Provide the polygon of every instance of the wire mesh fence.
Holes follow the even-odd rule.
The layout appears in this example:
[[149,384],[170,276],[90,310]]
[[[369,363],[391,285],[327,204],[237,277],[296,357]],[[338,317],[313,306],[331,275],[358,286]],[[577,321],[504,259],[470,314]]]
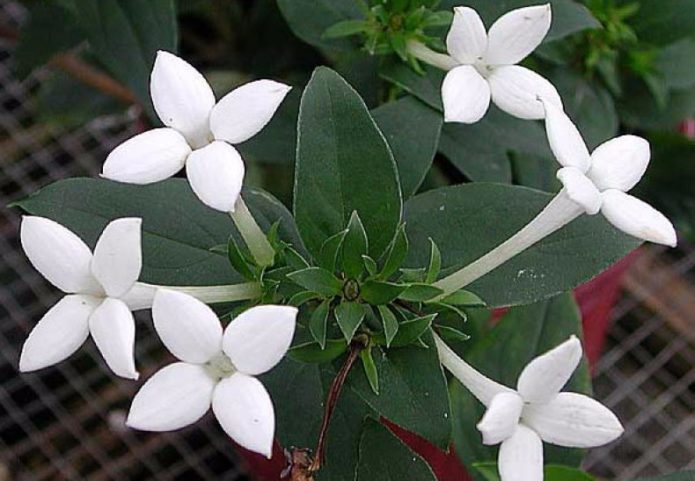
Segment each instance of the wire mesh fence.
[[[112,378],[91,342],[58,367],[20,376],[16,370],[21,345],[33,325],[60,295],[33,270],[18,247],[19,213],[3,207],[0,215],[0,480],[172,480],[244,480],[227,437],[209,417],[197,425],[175,433],[149,434],[134,432],[125,426],[125,413],[137,385]],[[652,249],[638,259],[626,278],[624,296],[615,311],[607,349],[596,369],[595,390],[599,399],[613,409],[625,424],[626,433],[618,442],[590,452],[584,467],[604,479],[628,480],[695,466],[695,319],[695,291],[692,285],[695,250],[687,247],[672,252]],[[132,133],[132,115],[102,117],[73,129],[50,128],[36,120],[33,96],[46,73],[39,71],[20,82],[12,74],[12,41],[0,41],[0,203],[4,206],[60,178],[95,174],[109,150]],[[139,314],[136,358],[147,370],[142,373],[144,379],[169,360],[157,340],[148,317]],[[23,7],[15,1],[0,0],[0,24],[17,26],[24,16]]]

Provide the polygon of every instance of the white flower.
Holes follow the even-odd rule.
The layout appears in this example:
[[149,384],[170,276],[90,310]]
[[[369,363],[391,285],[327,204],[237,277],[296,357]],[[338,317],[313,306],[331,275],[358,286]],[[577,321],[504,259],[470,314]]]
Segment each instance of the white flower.
[[441,361],[488,409],[477,426],[483,437],[483,443],[490,445],[500,444],[498,467],[502,481],[543,481],[543,454],[542,441],[564,447],[587,448],[606,444],[618,438],[624,432],[621,423],[611,411],[599,402],[582,394],[560,391],[570,378],[582,358],[581,342],[572,335],[567,341],[533,360],[524,368],[517,382],[517,390],[513,390],[483,376],[450,350],[440,339],[436,339]]
[[562,110],[558,109],[553,103],[542,99],[546,112],[546,129],[551,149],[558,161],[562,166],[557,175],[570,199],[580,205],[585,212],[591,215],[601,212],[611,224],[630,235],[648,241],[673,246],[677,245],[677,237],[674,227],[666,217],[648,204],[626,193],[639,182],[646,170],[650,159],[650,145],[645,139],[631,135],[624,135],[610,140],[597,147],[591,155],[577,128]]
[[543,119],[544,111],[537,97],[542,96],[562,108],[561,99],[554,86],[547,80],[529,69],[516,65],[533,51],[543,40],[551,25],[551,4],[514,9],[498,19],[486,33],[485,26],[476,11],[469,7],[454,7],[454,19],[446,39],[447,51],[458,65],[448,72],[441,87],[446,122],[474,123],[480,120],[488,109],[491,98],[499,108],[516,117],[524,119]]
[[181,361],[165,366],[144,384],[133,400],[127,421],[130,427],[150,431],[168,431],[181,428],[197,421],[212,407],[215,416],[225,431],[235,442],[252,451],[271,456],[275,425],[273,404],[263,385],[254,377],[270,370],[283,358],[291,343],[295,331],[297,309],[289,306],[264,305],[251,308],[232,321],[224,331],[215,313],[206,305],[189,295],[169,290],[157,290],[152,309],[155,329],[170,352]]
[[23,372],[37,370],[60,362],[76,351],[84,342],[90,333],[107,364],[114,373],[124,378],[137,379],[139,373],[135,370],[134,353],[135,323],[129,307],[124,300],[139,277],[142,265],[141,248],[141,218],[120,218],[109,223],[98,240],[93,254],[85,243],[71,231],[50,219],[26,215],[22,221],[20,233],[21,244],[32,265],[50,282],[67,295],[51,308],[33,329],[23,346],[18,367]]
[[261,80],[250,82],[235,89],[216,103],[212,89],[200,72],[182,59],[168,52],[159,51],[151,74],[150,91],[154,107],[165,128],[157,128],[131,138],[113,150],[104,163],[102,176],[115,181],[137,184],[148,184],[169,178],[186,166],[187,177],[194,192],[206,205],[224,212],[231,212],[240,193],[245,170],[241,156],[231,144],[244,142],[256,134],[269,122],[291,87],[271,80]]

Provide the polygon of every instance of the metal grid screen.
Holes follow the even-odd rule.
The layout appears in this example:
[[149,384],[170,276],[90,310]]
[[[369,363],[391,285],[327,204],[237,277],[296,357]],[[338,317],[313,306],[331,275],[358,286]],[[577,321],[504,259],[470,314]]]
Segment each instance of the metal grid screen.
[[[0,412],[0,480],[119,480],[124,479],[241,480],[229,440],[210,418],[178,433],[144,434],[128,430],[124,424],[125,413],[137,385],[111,378],[91,342],[57,367],[21,376],[16,371],[19,349],[32,326],[60,295],[30,267],[18,246],[19,213],[3,208],[0,212]],[[641,257],[627,276],[625,295],[615,311],[606,351],[596,370],[595,388],[597,396],[617,413],[626,426],[626,435],[613,445],[590,451],[585,466],[604,479],[627,480],[695,466],[695,350],[693,344],[695,296],[692,284],[695,250],[664,252],[654,248]],[[109,150],[130,134],[131,117],[100,118],[73,130],[52,129],[35,121],[31,98],[45,73],[38,72],[20,83],[12,76],[12,43],[0,43],[0,206],[20,198],[55,180],[78,175],[95,175]],[[167,360],[146,316],[138,316],[137,357],[140,366],[147,366],[144,379]],[[0,0],[0,24],[20,24],[25,11],[16,1]]]

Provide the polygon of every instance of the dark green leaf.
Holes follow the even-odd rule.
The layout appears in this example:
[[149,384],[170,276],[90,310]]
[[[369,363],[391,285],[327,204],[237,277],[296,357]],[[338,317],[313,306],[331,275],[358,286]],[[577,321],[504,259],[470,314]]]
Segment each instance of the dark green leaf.
[[407,285],[396,284],[394,283],[369,280],[362,285],[360,289],[360,293],[363,300],[372,305],[383,305],[388,304],[394,300],[406,289]]
[[440,90],[444,75],[441,70],[427,66],[424,67],[425,75],[420,75],[407,65],[400,61],[384,62],[378,74],[386,80],[398,86],[436,110],[441,112],[443,109]]
[[[573,335],[581,336],[581,317],[571,294],[563,294],[550,300],[526,306],[513,308],[503,317],[489,334],[469,342],[465,359],[477,369],[492,379],[508,386],[516,386],[518,377],[524,367],[534,358],[557,346]],[[480,436],[475,427],[484,413],[484,407],[464,388],[457,382],[453,382],[450,387],[452,405],[454,442],[457,451],[466,465],[496,459],[496,447],[483,446],[480,442]],[[561,448],[545,444],[544,449],[546,462],[577,466],[582,458],[582,450]],[[583,361],[564,390],[589,394],[591,387],[587,365]]]
[[278,5],[282,13],[293,32],[304,41],[317,47],[332,49],[349,49],[356,48],[355,44],[346,39],[328,39],[323,36],[326,30],[337,23],[346,20],[363,18],[362,13],[354,0],[278,0]]
[[435,481],[435,477],[427,463],[410,449],[384,426],[375,421],[370,419],[366,423],[359,446],[359,463],[355,481]]
[[382,105],[371,111],[374,119],[386,138],[392,151],[397,165],[404,197],[407,198],[414,194],[422,182],[432,163],[438,145],[442,123],[442,118],[441,114],[411,96],[407,96],[396,101]]
[[[547,481],[595,481],[596,478],[578,469],[567,466],[555,465],[546,465],[544,468],[544,479]],[[474,463],[474,468],[483,476],[486,481],[500,481],[497,463],[493,462],[486,462],[482,463]]]
[[436,327],[436,329],[444,341],[455,342],[453,343],[468,341],[471,337],[471,336],[455,328],[448,326],[441,325]]
[[325,240],[343,229],[353,211],[361,215],[369,241],[369,254],[375,258],[379,257],[393,237],[400,222],[401,198],[395,163],[388,146],[359,96],[339,75],[327,68],[317,68],[304,93],[300,109],[294,204],[295,215],[307,248],[317,256]]
[[441,254],[435,242],[430,238],[431,245],[430,254],[430,258],[425,279],[425,283],[430,284],[434,282],[438,277],[441,267]]
[[145,108],[150,110],[149,80],[151,68],[158,50],[176,52],[178,39],[175,7],[173,0],[152,0],[145,2],[138,0],[75,0],[78,24],[86,35],[91,48],[99,59],[117,79],[132,89]]
[[332,272],[336,270],[337,258],[345,238],[347,234],[347,230],[344,230],[328,238],[321,247],[319,255],[317,260],[320,265],[326,269]]
[[319,267],[310,267],[305,269],[288,274],[287,277],[297,284],[309,290],[320,294],[327,297],[332,297],[340,293],[342,289],[342,282],[334,276],[331,272]]
[[416,283],[408,286],[406,290],[400,294],[399,298],[406,301],[415,302],[422,302],[430,300],[438,296],[444,292],[440,289],[428,284],[420,283]]
[[256,277],[250,266],[249,260],[244,255],[241,251],[234,238],[235,237],[230,237],[227,246],[227,254],[230,262],[235,271],[245,278],[253,281]]
[[322,37],[325,39],[335,39],[359,34],[365,31],[368,25],[367,21],[361,20],[344,20],[333,25],[326,29]]
[[437,313],[414,318],[399,324],[399,328],[391,343],[391,347],[402,347],[410,345],[426,333],[434,320],[437,316]]
[[291,296],[288,301],[288,304],[292,306],[299,307],[309,301],[316,299],[320,297],[317,293],[310,291],[301,291]]
[[316,342],[311,342],[298,345],[291,348],[288,353],[291,358],[306,363],[314,363],[321,364],[331,362],[345,352],[347,348],[347,344],[342,340],[327,340],[324,347],[320,346]]
[[[504,241],[534,217],[551,199],[550,195],[522,187],[481,183],[475,183],[437,189],[417,196],[408,201],[405,211],[408,233],[411,244],[407,264],[414,266],[426,265],[429,254],[429,237],[433,238],[442,251],[443,275],[447,275],[473,261]],[[473,283],[465,288],[479,295],[490,307],[533,302],[567,290],[593,277],[638,246],[641,242],[615,229],[601,215],[581,217]]]
[[329,300],[324,300],[314,311],[310,317],[309,326],[310,331],[313,337],[319,344],[322,349],[324,349],[326,344],[326,333],[331,301]]
[[347,233],[343,242],[342,255],[342,265],[343,271],[348,278],[357,279],[362,273],[364,269],[364,262],[362,257],[368,253],[368,239],[361,220],[356,211],[351,214],[347,229]]
[[370,257],[366,255],[363,255],[362,258],[364,263],[364,267],[369,275],[370,276],[374,276],[377,274],[378,270],[378,266],[376,262]]
[[691,37],[682,40],[666,47],[659,51],[655,60],[655,66],[669,89],[685,89],[695,87],[695,64],[692,60],[695,56],[695,37]]
[[408,241],[405,230],[405,225],[400,225],[394,238],[386,252],[384,266],[379,274],[379,279],[387,279],[394,273],[395,273],[405,260],[408,252]]
[[476,307],[480,307],[485,306],[485,303],[475,294],[466,290],[462,289],[457,291],[443,299],[442,303],[453,305]]
[[674,473],[656,477],[640,478],[634,481],[695,481],[695,471],[691,470],[683,471],[678,473]]
[[385,344],[389,348],[393,339],[397,333],[399,328],[399,323],[392,311],[386,306],[378,306],[378,311],[382,322],[385,339]]
[[355,333],[362,322],[366,314],[366,308],[362,304],[355,302],[344,301],[335,308],[335,314],[338,325],[348,343],[351,341]]
[[373,354],[379,380],[379,395],[374,394],[364,373],[359,371],[352,373],[348,379],[349,386],[376,412],[404,428],[416,433],[442,449],[449,447],[451,427],[446,379],[441,367],[431,334],[427,331],[422,337],[431,347],[426,349],[415,346],[384,350],[375,346]]
[[364,349],[360,353],[360,357],[363,367],[365,376],[367,377],[370,386],[374,394],[379,395],[379,376],[374,360],[372,356],[372,348],[369,347]]
[[685,37],[691,36],[695,30],[695,6],[690,0],[640,0],[639,9],[634,17],[630,19],[640,40],[661,46],[669,44]]

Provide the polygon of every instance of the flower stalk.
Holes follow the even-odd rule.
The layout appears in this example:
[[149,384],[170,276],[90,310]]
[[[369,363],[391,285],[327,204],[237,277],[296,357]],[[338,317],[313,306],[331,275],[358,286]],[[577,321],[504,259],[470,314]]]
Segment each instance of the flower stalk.
[[488,273],[535,244],[544,238],[560,229],[584,213],[584,209],[567,195],[567,191],[563,188],[540,213],[520,230],[501,244],[473,262],[452,274],[438,281],[433,285],[445,291],[439,298],[445,297],[468,285]]
[[162,289],[188,294],[206,304],[215,304],[256,299],[262,295],[261,285],[256,282],[252,282],[228,285],[204,286],[163,286],[138,282],[133,287],[130,292],[126,294],[124,300],[129,307],[134,310],[151,308],[157,290]]
[[458,64],[451,56],[434,51],[419,41],[413,40],[409,40],[407,46],[407,51],[414,57],[423,62],[445,71],[448,71],[458,66]]
[[237,201],[234,210],[229,213],[234,223],[248,247],[252,255],[259,266],[264,267],[272,265],[274,258],[274,250],[240,195]]

